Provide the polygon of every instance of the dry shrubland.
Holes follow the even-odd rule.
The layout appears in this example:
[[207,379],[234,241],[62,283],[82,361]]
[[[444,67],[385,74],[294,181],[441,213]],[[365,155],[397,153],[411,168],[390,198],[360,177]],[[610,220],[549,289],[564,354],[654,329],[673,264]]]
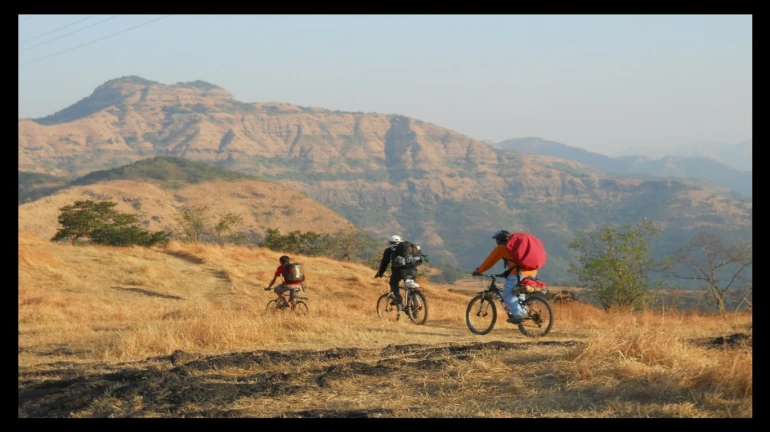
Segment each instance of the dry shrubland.
[[[388,347],[411,344],[439,347],[498,342],[525,348],[500,350],[486,348],[442,360],[441,366],[428,372],[418,367],[409,382],[355,374],[340,376],[332,385],[334,398],[317,388],[272,400],[309,409],[388,409],[392,417],[752,417],[752,314],[735,312],[724,318],[691,312],[607,313],[580,302],[553,305],[555,321],[553,332],[538,341],[527,338],[501,320],[488,336],[471,335],[463,318],[469,294],[449,291],[450,287],[421,281],[429,304],[428,322],[422,326],[377,318],[375,300],[386,291],[387,278],[373,279],[374,271],[362,265],[323,258],[295,257],[306,268],[310,317],[265,317],[264,306],[275,294],[264,291],[278,265],[279,252],[244,246],[192,245],[173,242],[163,247],[122,248],[57,244],[19,233],[19,371],[50,371],[57,364],[120,366],[182,351],[197,356],[223,356],[241,352],[350,349],[387,351]],[[273,416],[282,411],[263,397],[239,397],[229,406],[247,416]],[[139,410],[125,400],[122,405],[104,396],[74,416],[123,415]],[[238,368],[217,371],[234,379],[260,368],[254,364],[249,372]],[[717,346],[714,341],[736,334],[749,336]],[[319,360],[308,360],[300,369],[311,370],[323,366]],[[374,354],[358,361],[376,361]]]

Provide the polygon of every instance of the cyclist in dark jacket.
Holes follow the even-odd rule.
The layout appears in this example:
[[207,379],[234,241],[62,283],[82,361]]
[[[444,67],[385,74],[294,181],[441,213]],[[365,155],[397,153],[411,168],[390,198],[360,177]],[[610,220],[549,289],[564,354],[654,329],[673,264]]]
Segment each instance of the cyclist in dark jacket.
[[[410,264],[406,266],[397,268],[391,267],[391,274],[389,283],[391,291],[394,297],[393,304],[397,306],[399,316],[403,309],[403,300],[399,288],[399,282],[406,279],[407,276],[411,276],[416,282],[417,274],[416,265]],[[374,278],[381,278],[391,262],[391,255],[402,240],[398,235],[393,235],[389,240],[389,246],[384,250],[379,269]]]

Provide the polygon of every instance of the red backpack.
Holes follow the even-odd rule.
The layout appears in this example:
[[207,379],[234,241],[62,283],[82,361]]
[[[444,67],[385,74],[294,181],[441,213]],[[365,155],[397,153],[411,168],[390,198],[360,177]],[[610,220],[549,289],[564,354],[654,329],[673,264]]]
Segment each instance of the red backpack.
[[506,247],[511,254],[514,260],[518,263],[520,270],[524,271],[541,269],[547,261],[547,255],[544,247],[539,239],[532,234],[523,232],[518,232],[511,235],[506,245]]

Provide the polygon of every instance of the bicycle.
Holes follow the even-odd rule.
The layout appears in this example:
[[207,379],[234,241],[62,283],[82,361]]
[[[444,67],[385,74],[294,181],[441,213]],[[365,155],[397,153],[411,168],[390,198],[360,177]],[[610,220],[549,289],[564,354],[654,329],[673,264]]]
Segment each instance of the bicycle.
[[[306,297],[295,294],[292,300],[286,298],[286,293],[280,295],[275,299],[269,301],[266,306],[266,315],[270,316],[272,312],[278,313],[279,312],[292,312],[300,316],[305,316],[309,314],[309,309],[307,304],[308,298]],[[300,289],[304,291],[304,286]]]
[[[518,324],[519,331],[526,336],[531,337],[546,336],[550,331],[553,324],[553,314],[552,309],[544,295],[546,291],[545,284],[530,278],[525,278],[518,283],[514,294],[518,295],[517,299],[526,311],[526,315],[522,322]],[[497,315],[496,299],[502,305],[508,316],[512,316],[503,299],[503,289],[495,284],[496,278],[504,278],[503,274],[496,275],[482,275],[491,279],[489,286],[470,300],[466,310],[466,323],[471,332],[478,335],[488,334],[495,326]],[[486,324],[474,325],[475,318],[481,322],[486,319],[490,320]],[[531,290],[527,288],[535,288],[528,295],[524,293]],[[534,329],[543,329],[538,332]],[[532,327],[524,325],[533,325]]]
[[[399,289],[403,289],[405,293],[402,298],[405,300],[403,311],[415,325],[423,325],[427,321],[428,313],[428,304],[425,296],[420,289],[420,285],[416,283],[412,277],[408,277],[399,285]],[[397,311],[397,307],[393,303],[393,294],[388,286],[388,292],[381,295],[378,299],[376,308],[377,314],[380,318],[385,318],[390,312]],[[400,315],[396,315],[396,320],[400,319]]]

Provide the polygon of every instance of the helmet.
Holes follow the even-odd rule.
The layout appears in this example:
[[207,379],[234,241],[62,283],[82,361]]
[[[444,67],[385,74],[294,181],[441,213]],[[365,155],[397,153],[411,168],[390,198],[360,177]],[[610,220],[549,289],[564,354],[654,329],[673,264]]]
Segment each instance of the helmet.
[[281,264],[284,265],[288,264],[290,262],[290,258],[289,257],[284,255],[285,256],[281,256],[280,259],[279,258]]
[[505,230],[498,230],[493,234],[492,238],[496,240],[498,244],[502,244],[506,241],[507,241],[511,234],[511,233]]
[[389,242],[393,244],[397,244],[402,242],[402,240],[399,235],[394,235],[390,237]]

